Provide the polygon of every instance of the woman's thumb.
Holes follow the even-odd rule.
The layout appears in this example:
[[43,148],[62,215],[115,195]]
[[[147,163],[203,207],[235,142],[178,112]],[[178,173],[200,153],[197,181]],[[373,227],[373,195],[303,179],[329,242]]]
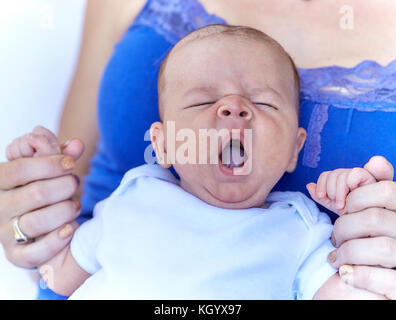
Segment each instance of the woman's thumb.
[[389,180],[393,180],[394,176],[394,169],[391,163],[388,162],[387,159],[381,156],[373,156],[369,161],[364,167],[367,171],[368,171],[374,176],[377,181]]
[[85,146],[82,140],[76,138],[74,139],[69,140],[61,145],[61,150],[62,154],[70,156],[77,160],[81,157],[84,152],[85,148]]

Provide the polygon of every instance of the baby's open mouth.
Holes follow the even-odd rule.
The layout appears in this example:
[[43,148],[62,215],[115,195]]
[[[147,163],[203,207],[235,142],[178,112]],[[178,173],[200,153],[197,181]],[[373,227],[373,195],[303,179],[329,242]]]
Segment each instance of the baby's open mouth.
[[232,139],[223,147],[221,153],[220,151],[219,157],[220,163],[226,167],[231,169],[236,168],[243,167],[248,158],[247,153],[244,148],[243,143],[238,139]]

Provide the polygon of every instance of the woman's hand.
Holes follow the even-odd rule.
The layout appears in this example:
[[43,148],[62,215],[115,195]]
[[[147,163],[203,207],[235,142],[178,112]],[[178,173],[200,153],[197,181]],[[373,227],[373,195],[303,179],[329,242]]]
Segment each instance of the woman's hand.
[[337,219],[334,226],[332,241],[338,249],[329,254],[329,262],[336,268],[340,268],[340,276],[348,284],[383,295],[390,299],[396,299],[396,250],[396,184],[393,180],[394,170],[391,164],[382,157],[373,157],[364,168],[372,174],[378,182],[358,188],[350,193],[346,202],[346,213]]
[[[0,239],[8,259],[17,266],[28,268],[34,268],[57,255],[70,242],[72,233],[69,226],[62,228],[73,221],[78,215],[81,207],[78,200],[72,200],[72,196],[77,192],[79,185],[78,178],[72,174],[75,163],[80,157],[85,149],[83,143],[77,139],[72,140],[67,144],[60,146],[55,135],[44,127],[36,127],[32,134],[16,139],[7,150],[7,156],[11,161],[4,163],[0,163]],[[13,221],[20,216],[19,224],[21,231],[30,239],[35,239],[25,244],[17,244],[13,236]]]

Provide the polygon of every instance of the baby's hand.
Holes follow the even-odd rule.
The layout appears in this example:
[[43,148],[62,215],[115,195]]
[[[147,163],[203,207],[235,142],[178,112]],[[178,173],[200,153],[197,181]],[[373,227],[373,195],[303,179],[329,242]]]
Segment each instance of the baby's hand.
[[44,127],[38,126],[30,133],[15,139],[11,144],[7,147],[6,152],[7,159],[10,161],[21,158],[28,157],[49,156],[61,154],[61,150],[62,148],[58,141],[57,137],[50,131]]
[[312,198],[317,202],[328,209],[340,215],[345,213],[346,198],[351,191],[361,186],[371,184],[376,182],[376,180],[366,169],[360,168],[355,168],[351,169],[339,169],[332,171],[323,172],[319,178],[317,184],[313,183],[308,184],[307,188]]

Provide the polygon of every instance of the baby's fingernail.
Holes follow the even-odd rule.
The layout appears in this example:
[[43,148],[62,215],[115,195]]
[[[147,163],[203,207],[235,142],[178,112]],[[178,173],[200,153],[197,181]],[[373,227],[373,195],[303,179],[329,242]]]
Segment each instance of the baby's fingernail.
[[354,271],[352,266],[348,265],[342,265],[339,270],[339,274],[341,278],[342,281],[349,285],[353,286],[353,273]]
[[70,170],[74,168],[75,164],[75,162],[74,158],[70,157],[71,156],[67,156],[62,158],[61,163],[62,167],[66,170]]
[[73,229],[71,225],[68,224],[64,226],[59,232],[59,234],[58,232],[60,238],[65,239],[71,236],[73,232]]
[[336,260],[337,256],[337,250],[335,250],[331,252],[328,256],[328,261],[330,264],[334,264]]
[[337,201],[336,203],[336,207],[337,209],[341,209],[345,206],[344,205],[342,201]]

